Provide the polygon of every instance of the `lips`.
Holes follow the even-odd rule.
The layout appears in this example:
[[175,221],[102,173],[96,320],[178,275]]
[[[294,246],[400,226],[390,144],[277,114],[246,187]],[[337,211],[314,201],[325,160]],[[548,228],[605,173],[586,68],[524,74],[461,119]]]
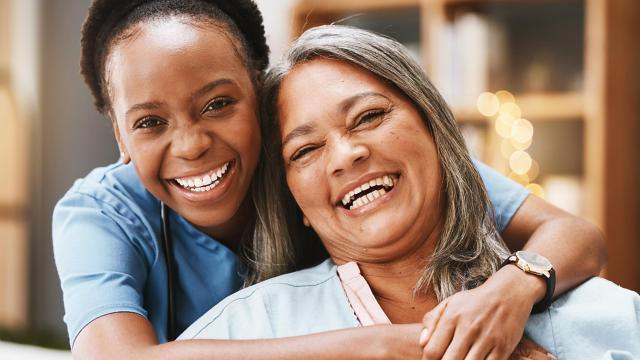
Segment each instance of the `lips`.
[[354,210],[371,202],[383,196],[388,192],[392,190],[397,181],[397,176],[393,174],[386,174],[364,181],[345,193],[338,205],[348,210]]
[[192,192],[206,192],[211,190],[218,186],[223,179],[227,175],[233,161],[228,161],[222,165],[205,173],[192,176],[176,178],[174,180],[176,184],[183,188]]

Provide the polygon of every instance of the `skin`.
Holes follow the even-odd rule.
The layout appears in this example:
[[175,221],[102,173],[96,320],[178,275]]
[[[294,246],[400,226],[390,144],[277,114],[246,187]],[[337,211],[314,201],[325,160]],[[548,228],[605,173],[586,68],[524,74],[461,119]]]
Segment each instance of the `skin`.
[[[382,308],[393,323],[407,323],[423,319],[425,330],[421,342],[424,359],[505,359],[511,354],[521,338],[531,307],[545,295],[545,282],[512,266],[503,267],[483,285],[473,290],[461,292],[437,304],[434,293],[415,296],[412,291],[419,274],[415,271],[433,250],[433,244],[440,235],[442,205],[438,195],[441,184],[441,176],[433,139],[425,127],[417,110],[409,100],[368,72],[354,65],[334,60],[316,59],[295,67],[284,80],[278,98],[283,153],[288,185],[305,216],[305,222],[317,232],[336,264],[356,260]],[[521,228],[533,232],[532,239],[525,247],[547,256],[548,240],[543,240],[560,222],[571,223],[596,246],[589,248],[598,251],[598,232],[562,211],[534,198],[526,200],[516,217],[531,216],[531,221],[514,220],[507,228],[506,235],[521,239]],[[347,210],[336,201],[362,182],[385,173],[398,179],[394,188],[383,196],[356,210]],[[567,255],[553,253],[550,257],[558,272],[558,293],[577,280],[564,274],[571,271],[566,263]],[[575,246],[557,236],[549,236],[559,249]],[[596,261],[586,264],[596,271],[599,265]],[[305,97],[296,96],[304,91]]]
[[[117,140],[125,162],[131,161],[139,177],[148,190],[204,232],[234,248],[252,213],[245,198],[257,157],[258,140],[255,91],[250,82],[249,72],[243,66],[236,47],[220,28],[201,23],[194,27],[186,19],[168,18],[161,21],[137,24],[134,35],[110,49],[107,64],[108,85],[112,107],[111,116]],[[206,359],[213,358],[236,359],[254,358],[269,359],[332,359],[339,358],[362,359],[403,359],[420,358],[422,350],[417,341],[422,325],[379,326],[286,339],[263,341],[216,341],[206,340],[173,342],[159,345],[150,322],[141,316],[128,313],[112,313],[94,320],[81,331],[72,348],[74,358],[169,359]],[[235,161],[235,173],[230,173],[228,187],[213,196],[194,198],[187,196],[171,182],[174,178],[197,174],[217,167],[230,160]],[[517,215],[512,222],[519,224],[517,234],[525,239],[539,232],[539,222],[534,226],[527,220],[520,220]],[[571,267],[571,275],[578,280],[594,273],[592,267]],[[587,236],[582,242],[568,246],[576,254],[584,254],[583,249],[594,249]],[[146,130],[135,129],[133,125],[148,114]],[[200,92],[208,84],[219,79],[233,80]],[[556,223],[546,229],[549,234],[556,234],[565,224]],[[148,104],[134,113],[126,114],[134,104]],[[543,238],[538,245],[551,253],[555,245],[545,244]],[[216,101],[220,98],[232,97],[236,102]],[[521,274],[514,274],[514,281],[524,282]],[[521,210],[529,206],[526,201]]]
[[[157,197],[203,231],[234,249],[251,214],[246,200],[248,189],[258,158],[260,144],[255,91],[248,72],[238,54],[238,48],[221,29],[204,23],[196,27],[184,19],[175,17],[137,25],[132,37],[111,48],[106,67],[112,104],[111,116],[117,140],[125,162],[131,161],[144,186]],[[381,326],[360,331],[350,330],[295,338],[264,341],[229,341],[195,340],[159,344],[150,321],[138,315],[129,313],[112,313],[94,320],[79,333],[72,350],[75,359],[207,359],[212,358],[235,359],[255,358],[266,359],[297,359],[302,358],[325,359],[345,358],[360,359],[404,359],[419,358],[421,351],[417,341],[421,326],[415,324],[401,327]],[[219,186],[207,193],[194,195],[176,185],[173,179],[206,172],[230,161],[234,164]],[[351,339],[350,347],[344,344],[345,335]]]

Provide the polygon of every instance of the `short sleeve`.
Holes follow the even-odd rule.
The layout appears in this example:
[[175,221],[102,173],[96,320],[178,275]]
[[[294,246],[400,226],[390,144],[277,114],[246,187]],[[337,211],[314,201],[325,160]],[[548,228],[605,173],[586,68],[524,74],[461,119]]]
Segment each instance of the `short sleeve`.
[[504,231],[515,213],[527,197],[529,193],[524,187],[512,180],[500,174],[496,171],[481,162],[474,160],[474,163],[484,183],[493,206],[497,226],[500,233]]
[[73,344],[80,331],[93,320],[110,313],[119,312],[132,312],[146,317],[147,313],[143,306],[143,293],[149,267],[144,247],[138,236],[142,236],[145,232],[132,216],[125,216],[103,201],[86,194],[76,192],[67,195],[56,205],[53,216],[53,240],[55,260],[62,286],[65,310],[64,320],[68,328],[70,343]]

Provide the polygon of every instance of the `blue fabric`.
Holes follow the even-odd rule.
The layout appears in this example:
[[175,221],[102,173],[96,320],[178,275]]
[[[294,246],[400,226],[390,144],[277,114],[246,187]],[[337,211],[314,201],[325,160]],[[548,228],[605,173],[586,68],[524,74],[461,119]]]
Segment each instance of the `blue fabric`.
[[[167,277],[160,236],[160,203],[144,188],[131,165],[116,164],[96,169],[83,179],[78,180],[56,206],[53,217],[54,252],[64,295],[65,319],[72,345],[77,335],[90,321],[107,314],[117,312],[131,312],[146,317],[153,325],[160,342],[167,341]],[[238,258],[227,248],[199,231],[176,213],[169,215],[177,265],[178,281],[176,294],[178,331],[182,330],[219,301],[240,288],[242,281],[238,274],[242,269]],[[504,229],[515,212],[527,196],[527,190],[480,163],[475,163],[484,180],[495,208],[500,232]]]
[[[167,275],[161,238],[160,202],[141,185],[132,166],[119,163],[107,167],[95,169],[86,177],[77,181],[56,206],[53,215],[53,234],[54,254],[64,296],[65,312],[64,319],[68,328],[70,342],[73,346],[77,334],[91,321],[106,314],[117,312],[129,312],[138,314],[150,320],[160,342],[167,342]],[[238,257],[226,247],[199,231],[176,213],[170,211],[169,215],[175,259],[177,264],[176,311],[178,333],[218,302],[242,286],[242,268]]]
[[497,228],[500,233],[504,231],[513,216],[525,200],[529,193],[524,187],[512,180],[504,176],[481,162],[473,161],[484,183],[494,208],[494,213],[496,218]]
[[[329,258],[316,267],[280,276],[241,290],[222,301],[194,323],[178,339],[257,339],[301,335],[315,332],[328,331],[360,326],[340,283],[335,266]],[[526,325],[525,334],[561,360],[590,359],[613,360],[625,360],[640,359],[640,295],[600,278],[593,278],[554,301],[548,310],[540,314],[532,315]]]

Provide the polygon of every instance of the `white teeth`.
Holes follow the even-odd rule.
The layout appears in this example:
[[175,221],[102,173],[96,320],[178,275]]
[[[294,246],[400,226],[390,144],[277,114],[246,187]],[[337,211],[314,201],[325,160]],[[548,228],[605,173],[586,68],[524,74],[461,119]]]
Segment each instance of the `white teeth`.
[[178,184],[187,189],[196,192],[205,192],[210,190],[218,185],[219,181],[226,173],[229,167],[229,161],[222,166],[215,171],[214,171],[201,177],[193,177],[188,179],[184,178],[177,178],[175,179]]
[[[394,187],[394,180],[389,176],[384,174],[384,176],[373,179],[359,186],[345,194],[341,201],[342,205],[349,208],[351,210],[355,209],[372,201],[386,194],[388,189]],[[357,196],[362,192],[370,189],[375,186],[382,186],[384,187],[373,191],[365,195]]]
[[203,184],[207,186],[211,184],[212,182],[212,180],[210,176],[209,175],[205,175],[205,177],[203,179]]

